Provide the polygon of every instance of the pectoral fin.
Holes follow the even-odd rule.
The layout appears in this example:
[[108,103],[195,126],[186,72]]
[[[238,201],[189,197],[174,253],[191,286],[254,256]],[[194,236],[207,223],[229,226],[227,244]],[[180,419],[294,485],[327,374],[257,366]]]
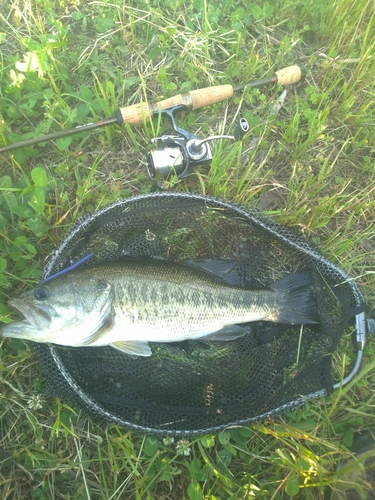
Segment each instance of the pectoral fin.
[[134,341],[117,341],[119,342],[114,342],[110,344],[113,348],[117,349],[122,352],[132,356],[151,356],[152,352],[148,342]]

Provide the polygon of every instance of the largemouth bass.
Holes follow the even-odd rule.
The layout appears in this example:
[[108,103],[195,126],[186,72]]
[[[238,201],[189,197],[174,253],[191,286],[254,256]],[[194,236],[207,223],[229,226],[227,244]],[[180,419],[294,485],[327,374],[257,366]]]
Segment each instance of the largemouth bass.
[[0,330],[2,336],[70,346],[97,346],[110,345],[128,354],[143,356],[152,355],[148,342],[176,342],[188,339],[205,339],[229,341],[243,335],[245,331],[238,324],[262,320],[283,323],[300,324],[317,322],[317,311],[311,292],[311,278],[308,270],[289,275],[261,290],[251,290],[228,284],[210,272],[191,266],[154,260],[140,259],[85,267],[62,274],[9,301],[9,305],[22,314],[23,320],[5,325]]

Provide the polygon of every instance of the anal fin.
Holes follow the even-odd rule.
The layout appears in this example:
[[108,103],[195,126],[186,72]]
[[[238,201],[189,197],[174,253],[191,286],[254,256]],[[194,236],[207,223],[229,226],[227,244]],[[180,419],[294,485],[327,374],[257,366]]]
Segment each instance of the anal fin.
[[151,356],[152,351],[147,341],[142,342],[140,341],[117,341],[119,342],[114,342],[110,344],[110,346],[122,352],[132,356]]
[[228,341],[236,339],[245,335],[249,332],[242,327],[238,325],[228,325],[219,330],[199,338],[199,340],[209,340],[224,341]]

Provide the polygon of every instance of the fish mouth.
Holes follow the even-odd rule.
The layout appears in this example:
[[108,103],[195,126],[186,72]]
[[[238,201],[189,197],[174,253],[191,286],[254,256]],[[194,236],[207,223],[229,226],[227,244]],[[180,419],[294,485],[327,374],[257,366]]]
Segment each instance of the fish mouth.
[[25,319],[21,322],[24,324],[29,325],[34,328],[39,330],[45,328],[51,321],[51,316],[47,308],[40,306],[36,306],[32,307],[26,304],[20,299],[14,298],[7,303],[20,314]]

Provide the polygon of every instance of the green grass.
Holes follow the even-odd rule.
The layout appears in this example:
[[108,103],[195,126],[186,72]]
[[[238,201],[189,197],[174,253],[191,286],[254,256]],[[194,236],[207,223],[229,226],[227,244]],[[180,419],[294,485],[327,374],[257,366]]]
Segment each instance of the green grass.
[[[267,116],[282,89],[264,88],[236,94],[231,100],[179,117],[180,125],[203,136],[233,131],[236,117],[246,116],[252,132],[240,143],[216,142],[212,166],[195,170],[184,182],[169,182],[172,190],[201,192],[264,208],[276,219],[295,228],[310,238],[326,255],[357,281],[367,301],[369,317],[375,316],[375,146],[374,137],[375,97],[375,10],[373,0],[242,2],[223,1],[219,10],[212,0],[157,0],[82,2],[71,0],[3,0],[0,11],[0,146],[114,115],[116,108],[146,100],[159,100],[191,89],[227,83],[238,84],[271,75],[278,69],[296,63],[307,66],[307,80],[289,91],[284,107],[276,117]],[[373,339],[369,339],[361,370],[352,382],[321,400],[313,401],[281,418],[246,428],[232,428],[218,434],[173,442],[97,422],[56,398],[44,397],[45,379],[29,346],[19,341],[2,340],[0,355],[0,447],[0,497],[6,499],[156,499],[321,498],[328,485],[334,490],[354,487],[364,499],[371,486],[364,481],[346,484],[349,471],[362,466],[348,461],[346,476],[336,470],[349,456],[354,433],[366,429],[374,433],[375,352]],[[0,316],[8,321],[7,299],[34,284],[49,256],[76,218],[122,197],[149,192],[156,186],[147,176],[144,152],[150,138],[167,130],[168,124],[155,122],[136,127],[114,127],[0,155]],[[350,361],[344,354],[352,339],[343,338],[335,369],[340,373]],[[253,148],[252,137],[261,138]]]

